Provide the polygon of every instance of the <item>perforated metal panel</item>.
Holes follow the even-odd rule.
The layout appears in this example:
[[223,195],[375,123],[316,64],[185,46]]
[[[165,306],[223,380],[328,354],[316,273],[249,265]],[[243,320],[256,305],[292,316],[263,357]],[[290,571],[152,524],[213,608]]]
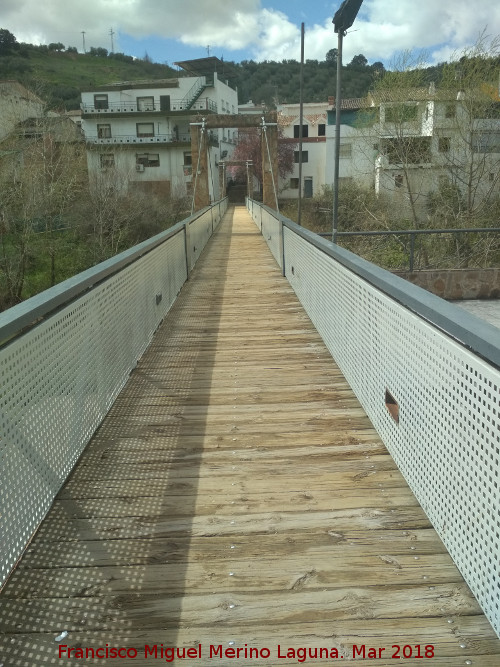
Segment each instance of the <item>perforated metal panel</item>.
[[[500,416],[500,372],[442,332],[356,275],[289,229],[284,228],[285,273],[304,307],[430,519],[496,631],[500,634]],[[387,390],[399,408],[399,423],[393,418],[386,406]]]
[[246,198],[246,204],[249,212],[252,218],[259,230],[262,230],[262,211],[263,211],[262,207],[257,204],[252,199]]
[[[1,530],[0,553],[0,585],[5,580],[92,435],[110,408],[137,361],[149,344],[154,332],[174,301],[187,277],[184,227],[179,232],[139,259],[105,280],[0,350],[0,514]],[[207,220],[212,231],[211,211],[209,210],[191,225],[200,253],[208,239]],[[215,223],[228,205],[215,208]]]
[[281,236],[281,226],[279,221],[268,211],[264,209],[261,209],[261,232],[265,241],[268,245],[270,250],[279,266],[282,267]]

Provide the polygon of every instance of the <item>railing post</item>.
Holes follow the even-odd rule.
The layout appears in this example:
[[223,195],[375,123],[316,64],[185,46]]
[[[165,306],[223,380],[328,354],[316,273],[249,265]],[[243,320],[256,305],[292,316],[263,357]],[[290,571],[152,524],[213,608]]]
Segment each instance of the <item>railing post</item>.
[[409,269],[410,273],[413,272],[414,264],[414,258],[415,238],[415,234],[411,234],[410,237],[410,248],[409,265]]
[[186,271],[186,280],[189,280],[190,270],[191,266],[190,257],[190,242],[189,223],[188,221],[184,223],[184,233],[185,249]]
[[286,277],[285,264],[285,254],[284,231],[284,224],[282,219],[280,219],[280,249],[282,264],[282,276]]

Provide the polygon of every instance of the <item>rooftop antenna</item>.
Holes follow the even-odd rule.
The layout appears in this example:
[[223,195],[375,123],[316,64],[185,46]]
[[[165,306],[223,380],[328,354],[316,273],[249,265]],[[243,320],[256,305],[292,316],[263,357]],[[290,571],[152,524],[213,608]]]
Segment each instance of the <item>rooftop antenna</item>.
[[113,38],[115,33],[113,30],[113,28],[110,28],[109,35],[110,33],[111,41],[111,53],[114,53],[114,40]]
[[83,51],[84,55],[86,53],[85,38],[85,31],[81,31],[82,36],[83,40]]

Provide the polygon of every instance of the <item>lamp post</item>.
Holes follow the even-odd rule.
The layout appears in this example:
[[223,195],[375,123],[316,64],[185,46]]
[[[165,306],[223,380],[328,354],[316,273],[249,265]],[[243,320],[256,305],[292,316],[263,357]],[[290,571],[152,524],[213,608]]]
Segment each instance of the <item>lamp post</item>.
[[341,79],[342,57],[343,38],[348,30],[353,24],[363,0],[344,0],[342,4],[334,16],[333,20],[334,26],[334,30],[338,35],[337,71],[336,84],[336,97],[335,102],[336,116],[335,139],[333,199],[333,213],[332,236],[332,242],[336,243],[337,230],[338,226],[338,196],[339,174],[340,139],[341,111],[341,106],[342,102],[341,93]]

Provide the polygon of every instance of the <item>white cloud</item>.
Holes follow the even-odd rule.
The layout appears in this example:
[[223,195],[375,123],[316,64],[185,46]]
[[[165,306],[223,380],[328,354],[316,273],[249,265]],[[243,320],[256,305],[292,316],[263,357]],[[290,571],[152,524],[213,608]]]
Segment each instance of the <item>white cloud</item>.
[[[331,19],[340,2],[312,3],[305,8],[308,17],[301,16],[294,2],[284,3],[279,0],[242,0],[232,4],[224,0],[89,0],[67,4],[69,0],[2,0],[2,26],[12,31],[20,41],[43,42],[60,41],[67,45],[81,45],[81,31],[85,29],[87,46],[109,46],[109,31],[112,26],[116,33],[115,44],[119,48],[118,36],[120,32],[139,39],[152,36],[176,39],[185,44],[198,47],[208,45],[223,48],[230,59],[232,50],[245,50],[256,60],[279,60],[300,57],[300,37],[298,20],[306,20],[306,58],[323,60],[328,50],[338,46]],[[434,61],[442,60],[454,52],[474,43],[485,28],[492,35],[500,35],[500,3],[496,0],[456,0],[449,2],[429,0],[365,0],[355,23],[344,41],[344,62],[349,62],[355,54],[363,53],[369,61],[384,60],[387,64],[398,50],[428,49]],[[295,12],[296,21],[292,21],[285,12]]]

